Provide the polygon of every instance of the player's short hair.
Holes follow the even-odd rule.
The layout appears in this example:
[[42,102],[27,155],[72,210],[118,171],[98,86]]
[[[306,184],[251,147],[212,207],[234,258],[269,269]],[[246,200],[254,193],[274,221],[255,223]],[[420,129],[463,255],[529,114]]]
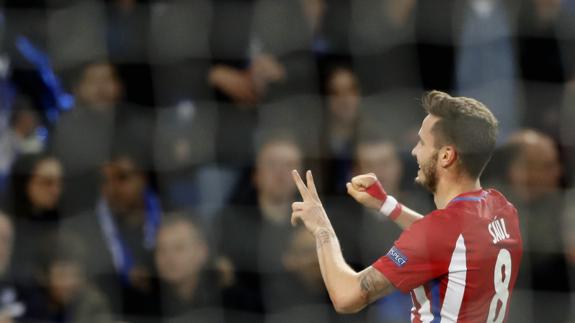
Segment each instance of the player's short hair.
[[439,91],[429,91],[422,97],[422,105],[427,113],[440,118],[432,130],[438,148],[444,145],[453,145],[457,151],[460,165],[467,174],[474,178],[478,178],[489,161],[495,148],[496,139],[498,132],[498,121],[489,109],[482,103],[474,99],[465,97],[453,97],[446,93]]

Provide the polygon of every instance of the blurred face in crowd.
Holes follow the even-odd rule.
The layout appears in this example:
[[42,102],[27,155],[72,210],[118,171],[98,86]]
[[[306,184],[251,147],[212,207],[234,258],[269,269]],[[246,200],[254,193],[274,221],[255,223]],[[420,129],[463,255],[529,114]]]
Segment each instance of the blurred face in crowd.
[[309,286],[323,288],[323,282],[317,256],[316,241],[312,234],[311,234],[305,230],[299,229],[294,232],[288,249],[282,259],[285,268],[289,271],[296,274],[301,279]]
[[11,223],[7,216],[3,214],[0,214],[0,276],[5,273],[9,265],[12,250],[13,236],[13,228]]
[[440,119],[437,117],[430,114],[423,120],[420,130],[418,134],[419,140],[417,144],[412,151],[412,155],[416,158],[419,168],[415,181],[433,193],[436,191],[438,180],[438,173],[437,169],[438,159],[438,149],[434,146],[436,145],[434,135],[432,131],[434,124]]
[[77,294],[84,287],[84,278],[82,268],[80,264],[70,261],[56,261],[49,266],[48,273],[48,285],[51,297],[59,304],[69,304],[74,300]]
[[357,165],[359,174],[373,172],[382,184],[390,194],[396,194],[399,190],[403,169],[402,164],[395,146],[391,141],[381,141],[379,142],[367,143],[359,143],[357,150]]
[[561,9],[561,0],[532,0],[534,4],[536,10],[535,11],[539,19],[545,22],[553,21],[558,15]]
[[208,248],[206,243],[200,236],[196,228],[191,223],[183,221],[178,221],[162,227],[159,231],[157,239],[157,247],[155,255],[155,260],[159,276],[164,281],[170,284],[175,285],[185,282],[191,277],[193,277],[200,272],[207,262],[208,254]]
[[257,157],[254,180],[256,188],[260,197],[274,202],[282,203],[293,198],[296,188],[293,182],[291,171],[295,169],[300,169],[302,165],[302,158],[300,150],[295,144],[288,141],[278,141],[269,143],[262,147]]
[[39,121],[36,113],[32,110],[26,109],[27,110],[18,111],[14,123],[13,127],[16,132],[24,138],[34,134],[35,131],[38,126]]
[[515,143],[519,146],[518,155],[514,157],[509,167],[509,179],[514,190],[525,198],[530,199],[539,197],[554,191],[559,188],[562,171],[558,151],[552,139],[540,133],[529,130],[511,136],[510,142]]
[[34,208],[38,210],[51,210],[57,207],[61,197],[63,184],[62,186],[63,169],[60,162],[53,158],[48,158],[38,162],[27,185],[27,193],[30,201]]
[[360,99],[359,94],[359,89],[356,77],[349,69],[340,68],[333,72],[328,82],[328,92],[329,94],[328,101],[330,113],[335,120],[342,123],[347,124],[354,123],[358,115],[359,103]]
[[89,107],[99,110],[106,110],[116,105],[120,99],[122,92],[122,86],[115,70],[113,66],[107,63],[98,63],[87,66],[83,73],[80,81],[76,89],[78,100]]
[[121,157],[104,165],[102,172],[103,174],[103,194],[111,209],[120,213],[128,212],[142,209],[144,202],[144,194],[146,186],[146,182],[145,175],[139,170],[131,159],[127,157]]

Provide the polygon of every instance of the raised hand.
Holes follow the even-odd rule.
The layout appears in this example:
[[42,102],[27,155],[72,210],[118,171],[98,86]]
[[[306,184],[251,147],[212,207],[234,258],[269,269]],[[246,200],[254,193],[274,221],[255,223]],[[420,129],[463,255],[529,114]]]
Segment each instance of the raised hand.
[[387,194],[377,179],[376,175],[372,173],[359,175],[352,178],[351,182],[348,182],[346,186],[348,194],[352,196],[355,200],[366,207],[379,210],[387,198]]
[[292,174],[295,183],[303,200],[302,202],[294,202],[292,205],[292,212],[291,223],[295,226],[299,220],[301,221],[311,233],[315,234],[319,229],[326,228],[331,229],[331,224],[323,207],[315,186],[312,174],[309,170],[306,173],[306,177],[307,185],[305,184],[297,171],[293,169]]

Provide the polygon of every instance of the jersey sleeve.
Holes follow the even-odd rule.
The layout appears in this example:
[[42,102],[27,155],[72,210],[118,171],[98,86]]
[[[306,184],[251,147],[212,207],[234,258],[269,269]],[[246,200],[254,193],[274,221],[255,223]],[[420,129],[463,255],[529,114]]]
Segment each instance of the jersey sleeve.
[[427,282],[448,272],[450,260],[457,239],[461,231],[459,224],[453,220],[451,214],[443,210],[436,210],[413,224],[403,232],[386,255],[379,258],[372,266],[382,273],[394,286],[403,292],[407,292]]

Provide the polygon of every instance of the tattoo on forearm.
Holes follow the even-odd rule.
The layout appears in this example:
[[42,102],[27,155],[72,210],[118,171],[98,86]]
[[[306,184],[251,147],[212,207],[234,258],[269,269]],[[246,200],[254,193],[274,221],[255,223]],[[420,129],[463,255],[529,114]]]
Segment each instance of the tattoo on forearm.
[[360,284],[362,291],[363,291],[368,294],[370,294],[375,288],[374,282],[372,278],[368,275],[363,275],[360,280]]
[[323,246],[324,245],[330,243],[332,238],[332,232],[331,232],[328,230],[322,230],[318,232],[316,239],[317,249],[321,249]]
[[391,284],[378,272],[374,268],[370,267],[360,273],[359,279],[360,285],[361,290],[363,293],[365,304],[368,304],[379,298],[383,295],[388,293],[391,289]]

